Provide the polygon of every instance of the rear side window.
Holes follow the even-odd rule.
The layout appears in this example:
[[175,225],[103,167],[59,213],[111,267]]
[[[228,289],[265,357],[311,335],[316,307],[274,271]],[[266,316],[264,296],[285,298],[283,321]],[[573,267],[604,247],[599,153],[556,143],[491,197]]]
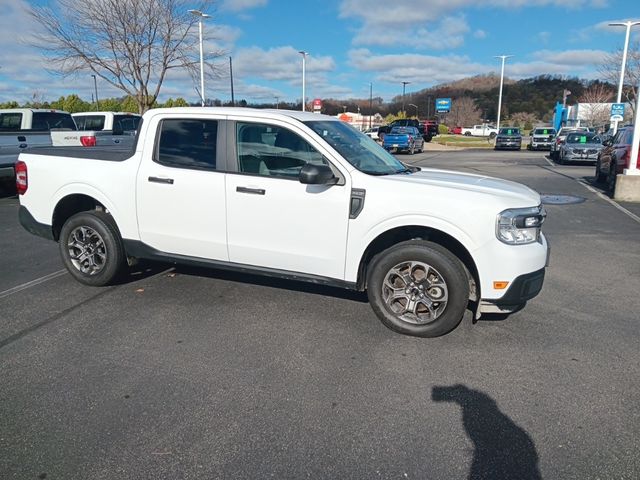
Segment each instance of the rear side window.
[[0,131],[13,131],[20,130],[21,126],[22,117],[22,113],[4,113],[0,114]]
[[137,131],[141,118],[142,117],[131,115],[114,115],[114,121],[113,130],[116,131],[129,132],[133,132]]
[[166,119],[161,122],[155,161],[166,166],[199,169],[216,169],[216,148],[218,125],[218,121],[201,119]]
[[32,130],[43,131],[54,129],[61,129],[76,130],[76,126],[70,114],[57,112],[34,112],[32,119]]
[[84,115],[73,117],[79,130],[87,131],[88,130],[94,130],[99,131],[104,129],[105,119],[104,115]]

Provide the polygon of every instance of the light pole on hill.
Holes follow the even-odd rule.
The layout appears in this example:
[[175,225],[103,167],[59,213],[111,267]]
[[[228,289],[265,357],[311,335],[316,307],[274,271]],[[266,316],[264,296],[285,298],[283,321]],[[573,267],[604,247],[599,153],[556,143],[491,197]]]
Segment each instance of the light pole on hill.
[[405,110],[405,97],[406,85],[412,83],[408,81],[402,81],[403,88],[402,99],[402,111],[404,114]]
[[513,55],[500,55],[498,56],[494,56],[494,58],[500,58],[502,62],[501,67],[501,72],[499,92],[498,108],[497,117],[497,124],[496,126],[499,131],[500,125],[501,112],[502,100],[502,96],[503,86],[504,74],[505,60],[508,58],[513,57]]

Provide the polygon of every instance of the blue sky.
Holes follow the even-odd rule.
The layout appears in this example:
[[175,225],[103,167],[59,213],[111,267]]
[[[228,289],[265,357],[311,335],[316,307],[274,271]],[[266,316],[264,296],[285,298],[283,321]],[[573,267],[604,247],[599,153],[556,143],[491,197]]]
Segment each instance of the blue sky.
[[[230,0],[221,0],[209,11],[214,17],[205,23],[206,32],[216,37],[205,46],[206,51],[221,50],[233,58],[235,97],[252,102],[294,101],[301,97],[301,50],[307,51],[307,98],[368,98],[370,81],[375,95],[388,100],[402,92],[402,81],[408,81],[407,93],[437,84],[475,75],[499,71],[499,61],[494,55],[511,54],[504,75],[516,79],[545,74],[599,78],[597,65],[606,54],[623,45],[624,27],[607,27],[608,22],[640,18],[638,0]],[[44,60],[38,51],[26,45],[31,32],[38,30],[24,10],[35,0],[0,0],[0,100],[28,100],[34,93],[48,100],[73,92],[90,101],[93,85],[89,75],[63,79],[46,72]],[[190,77],[177,73],[168,78],[160,99],[180,96],[195,102],[198,97]],[[226,57],[219,61],[222,77],[206,83],[207,97],[230,99]],[[99,83],[100,97],[121,95],[118,91]],[[631,38],[640,39],[639,25]],[[37,0],[38,3],[52,3],[56,0]]]

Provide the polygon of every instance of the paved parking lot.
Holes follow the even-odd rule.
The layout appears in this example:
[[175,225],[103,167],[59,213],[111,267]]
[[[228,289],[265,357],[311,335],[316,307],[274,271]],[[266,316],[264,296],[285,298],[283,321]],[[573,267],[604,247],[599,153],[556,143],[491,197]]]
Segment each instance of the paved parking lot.
[[554,166],[539,152],[455,151],[400,157],[417,165],[473,172],[520,181],[545,194],[579,196],[583,203],[546,206],[549,214],[544,228],[553,249],[544,290],[521,311],[505,319],[486,319],[472,325],[470,314],[452,334],[433,340],[401,336],[383,328],[361,294],[263,278],[158,265],[141,265],[125,284],[104,288],[84,287],[63,271],[56,244],[29,235],[16,223],[17,199],[5,196],[0,203],[0,479],[401,478],[635,479],[640,477],[640,332],[640,207],[613,203],[592,184],[593,166]]

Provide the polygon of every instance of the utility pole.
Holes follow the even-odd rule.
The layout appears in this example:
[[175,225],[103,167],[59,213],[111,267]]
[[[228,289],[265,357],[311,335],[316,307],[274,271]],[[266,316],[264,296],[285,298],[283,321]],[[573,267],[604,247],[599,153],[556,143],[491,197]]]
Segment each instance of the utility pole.
[[306,83],[306,58],[308,54],[309,56],[308,52],[304,51],[299,51],[299,52],[302,56],[302,111],[304,112],[306,108],[305,104],[306,102],[306,95],[305,91]]
[[406,85],[412,83],[407,81],[402,81],[403,86],[402,103],[402,111],[404,115],[405,109],[405,91]]
[[90,75],[92,76],[94,81],[95,95],[96,107],[96,111],[99,111],[99,102],[98,98],[97,81],[95,73]]

